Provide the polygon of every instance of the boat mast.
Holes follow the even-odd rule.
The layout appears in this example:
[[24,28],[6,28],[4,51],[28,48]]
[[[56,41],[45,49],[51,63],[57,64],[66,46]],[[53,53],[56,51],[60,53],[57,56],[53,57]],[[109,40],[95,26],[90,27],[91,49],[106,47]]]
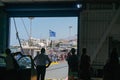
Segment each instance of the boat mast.
[[32,43],[31,39],[32,35],[32,21],[34,17],[29,17],[30,21],[30,32],[29,39],[29,43],[30,51],[29,52],[31,56],[32,54],[31,51],[32,53],[31,49]]

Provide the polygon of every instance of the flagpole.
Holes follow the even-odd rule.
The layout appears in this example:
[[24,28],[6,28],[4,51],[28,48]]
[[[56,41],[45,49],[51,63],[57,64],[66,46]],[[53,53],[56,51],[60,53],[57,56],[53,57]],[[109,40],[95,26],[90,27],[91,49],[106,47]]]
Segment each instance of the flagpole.
[[50,29],[49,31],[49,47],[51,42],[50,37]]
[[69,26],[69,38],[71,36],[71,32],[72,26]]
[[72,26],[69,26],[69,39],[70,41],[71,33]]

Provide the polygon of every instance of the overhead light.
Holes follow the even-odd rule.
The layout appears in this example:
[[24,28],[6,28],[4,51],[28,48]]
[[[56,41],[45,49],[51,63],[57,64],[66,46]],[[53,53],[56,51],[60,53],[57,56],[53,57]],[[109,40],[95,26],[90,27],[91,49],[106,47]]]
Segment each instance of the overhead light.
[[78,4],[77,3],[77,8],[81,8],[82,5]]

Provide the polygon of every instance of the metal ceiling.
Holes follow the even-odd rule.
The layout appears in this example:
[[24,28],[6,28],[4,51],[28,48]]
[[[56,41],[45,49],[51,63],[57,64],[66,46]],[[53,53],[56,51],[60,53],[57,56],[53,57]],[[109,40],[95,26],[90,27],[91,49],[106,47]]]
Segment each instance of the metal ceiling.
[[48,2],[50,1],[46,2],[48,1],[44,2],[30,2],[22,3],[24,2],[18,3],[16,2],[12,3],[6,2],[4,3],[5,7],[5,9],[11,18],[12,17],[28,17],[26,16],[30,17],[28,16],[44,17],[55,17],[57,16],[62,17],[66,16],[65,17],[69,16],[68,17],[72,16],[70,17],[74,16],[78,16],[81,9],[77,7],[78,2],[74,0],[75,1],[71,0],[63,0],[65,1],[59,0],[60,1],[56,0],[58,2]]
[[1,1],[0,4],[1,6],[2,4],[2,2],[5,6],[6,11],[8,11],[9,15],[13,17],[21,16],[21,17],[33,15],[31,16],[44,16],[42,17],[48,16],[52,17],[53,16],[78,16],[81,9],[76,7],[77,4],[80,4],[85,5],[82,3],[101,3],[105,2],[106,3],[119,2],[119,0],[4,0],[0,0]]
[[13,2],[17,3],[18,2],[52,2],[65,1],[69,1],[67,2],[72,1],[86,2],[90,2],[95,3],[93,2],[97,3],[95,2],[99,3],[104,2],[108,3],[115,2],[120,2],[120,0],[0,0],[1,2],[5,2],[9,3]]
[[48,2],[65,2],[74,1],[79,2],[79,0],[0,0],[0,6],[4,6],[5,3],[35,3]]
[[65,1],[80,1],[78,0],[0,0],[3,2],[11,3],[12,2],[16,2],[14,3],[21,2],[52,2]]

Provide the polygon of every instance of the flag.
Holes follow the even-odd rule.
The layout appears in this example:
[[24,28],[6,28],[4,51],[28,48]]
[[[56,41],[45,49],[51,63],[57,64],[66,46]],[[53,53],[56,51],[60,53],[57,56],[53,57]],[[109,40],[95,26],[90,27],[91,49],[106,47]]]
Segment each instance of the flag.
[[49,30],[49,36],[52,37],[56,37],[56,32],[55,32],[51,30]]

